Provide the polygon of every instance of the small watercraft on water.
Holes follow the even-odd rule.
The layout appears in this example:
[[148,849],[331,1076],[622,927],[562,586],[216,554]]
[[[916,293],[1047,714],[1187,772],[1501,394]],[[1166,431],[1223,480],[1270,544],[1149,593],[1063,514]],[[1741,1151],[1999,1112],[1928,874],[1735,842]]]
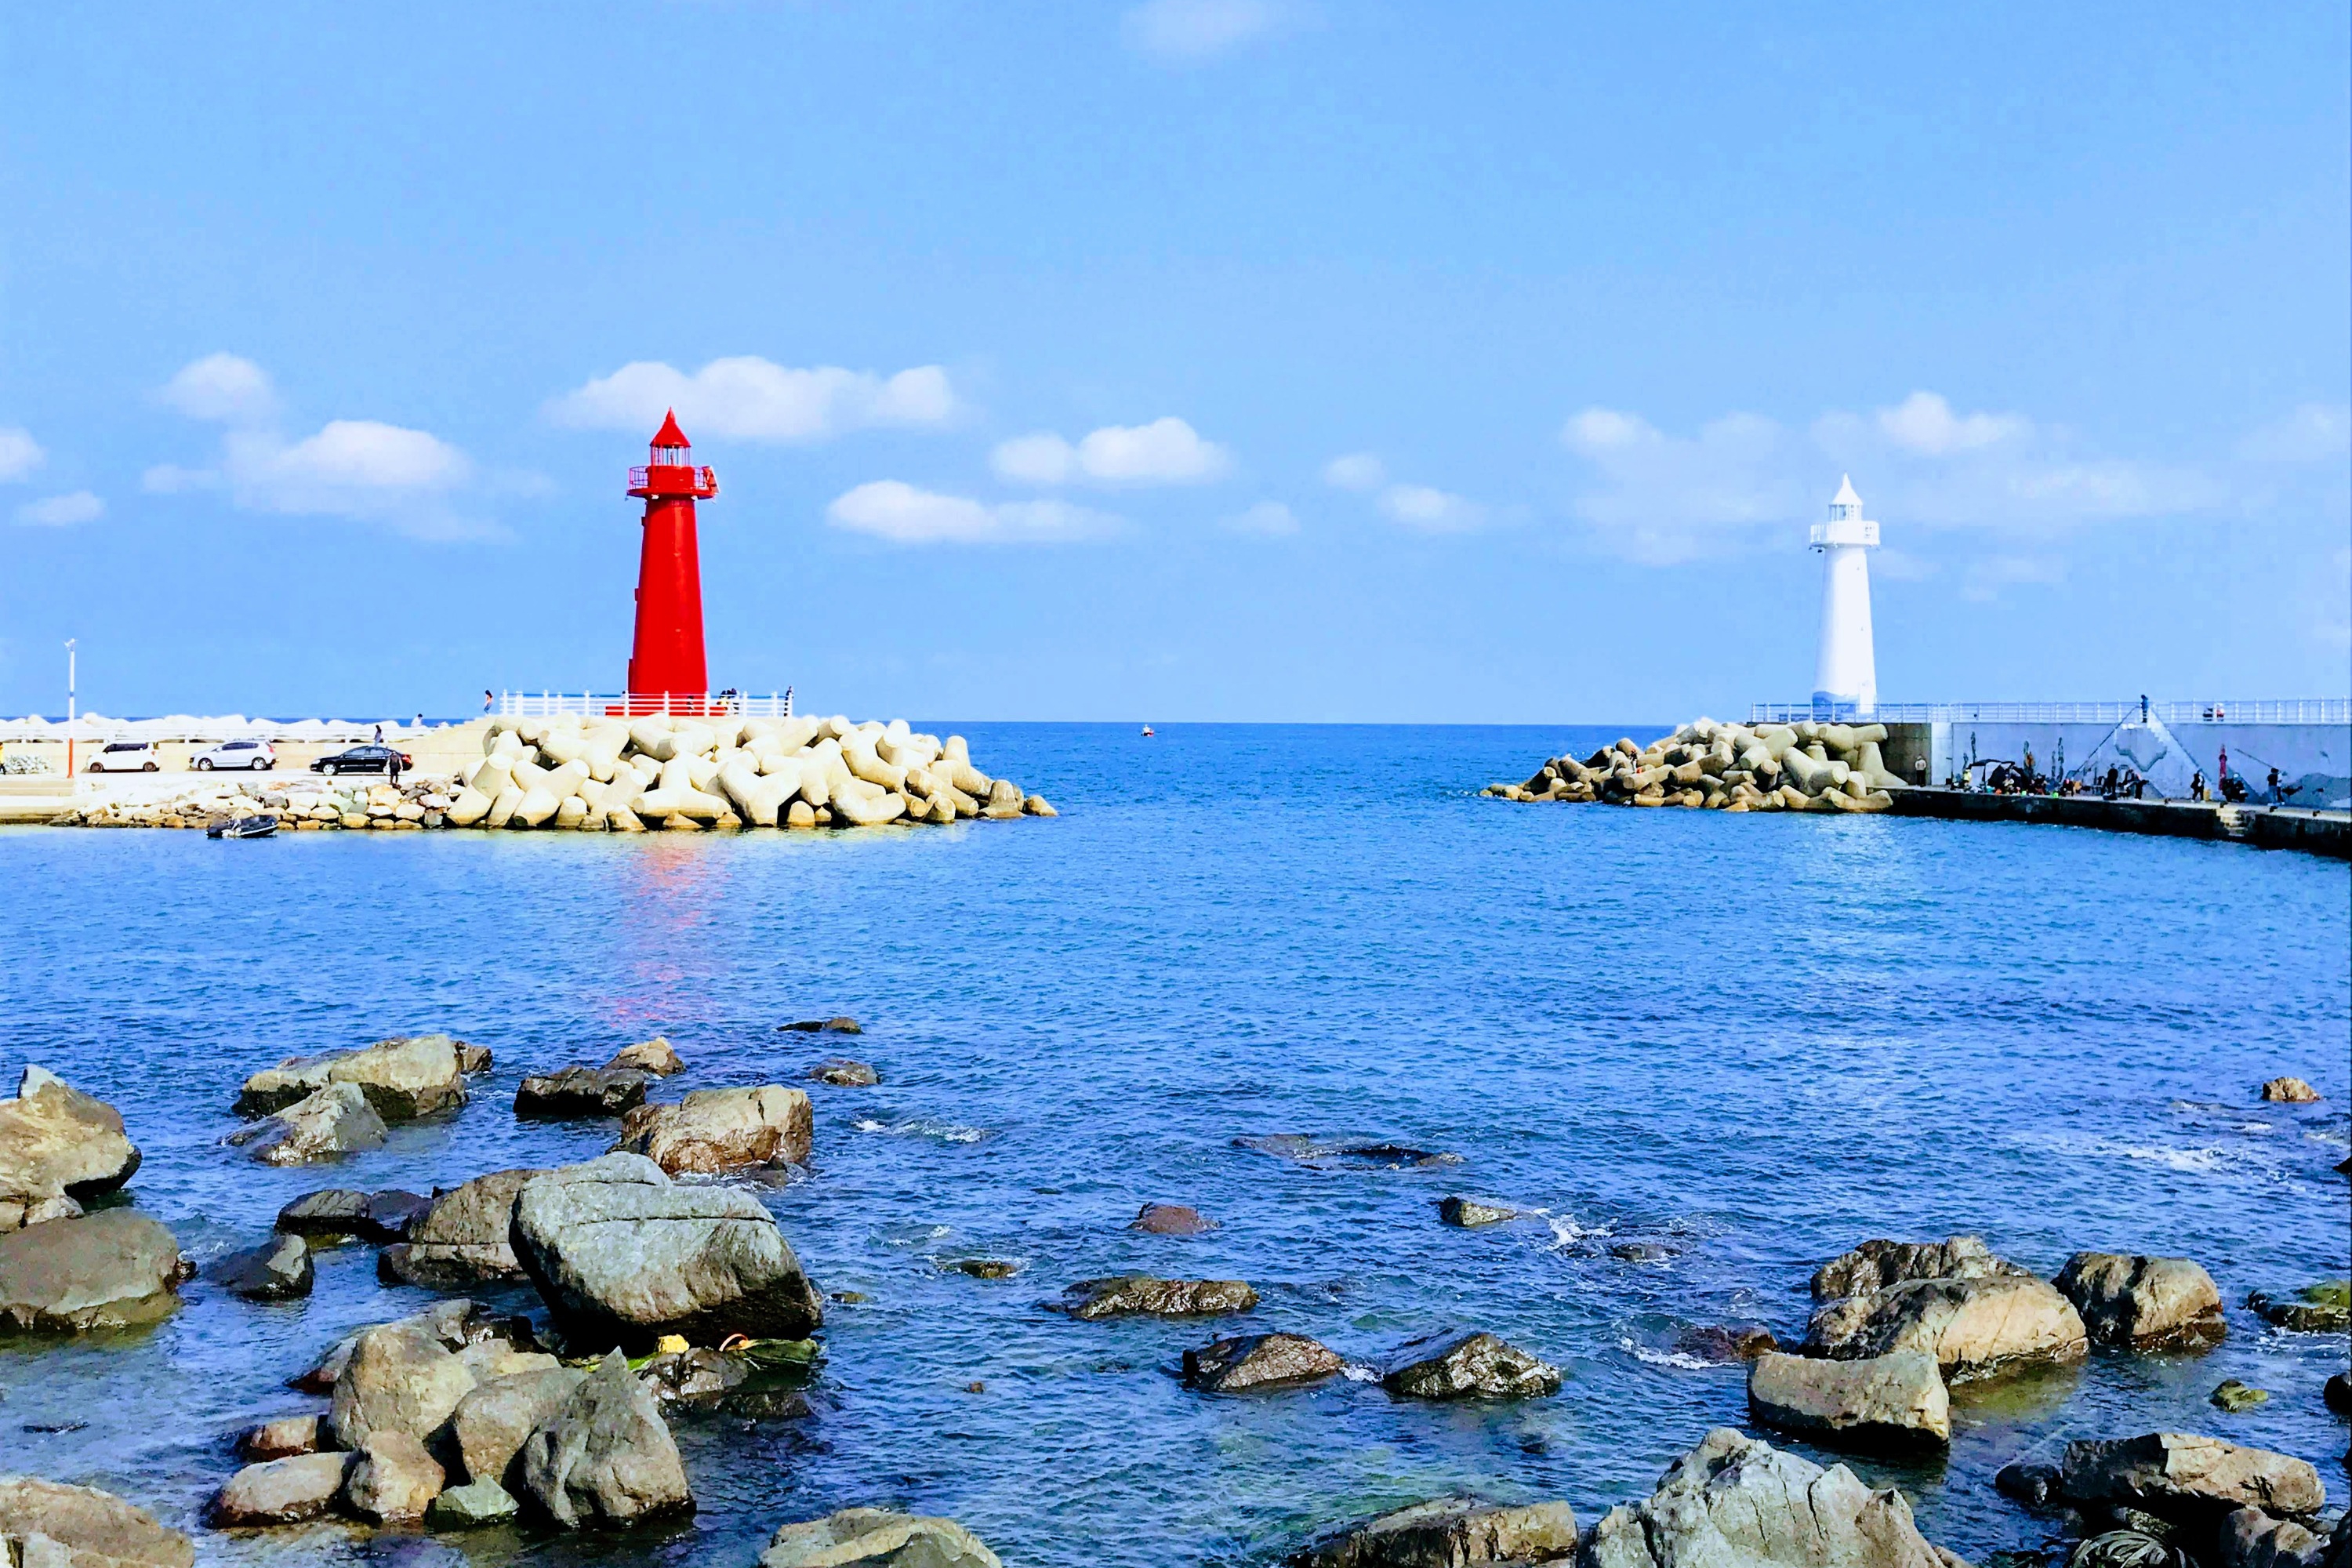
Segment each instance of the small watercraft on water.
[[206,828],[207,837],[213,838],[261,838],[274,836],[278,830],[278,818],[266,815],[254,815],[236,818]]
[[1152,727],[1147,723],[1141,727],[1141,738],[1150,738],[1155,734]]

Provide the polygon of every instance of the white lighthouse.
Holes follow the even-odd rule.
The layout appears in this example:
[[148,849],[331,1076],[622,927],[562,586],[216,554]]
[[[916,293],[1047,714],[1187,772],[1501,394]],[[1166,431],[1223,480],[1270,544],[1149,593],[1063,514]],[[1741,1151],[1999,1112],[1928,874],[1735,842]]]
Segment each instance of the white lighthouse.
[[1863,518],[1863,504],[1847,477],[1829,507],[1829,521],[1812,525],[1809,544],[1824,555],[1824,569],[1817,669],[1812,700],[1816,714],[1824,718],[1869,717],[1875,710],[1876,688],[1869,584],[1865,552],[1879,545],[1879,524]]

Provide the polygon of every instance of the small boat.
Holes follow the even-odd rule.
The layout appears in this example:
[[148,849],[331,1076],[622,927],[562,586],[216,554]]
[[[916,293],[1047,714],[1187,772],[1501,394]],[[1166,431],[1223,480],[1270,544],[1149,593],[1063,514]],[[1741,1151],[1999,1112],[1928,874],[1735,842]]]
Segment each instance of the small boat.
[[278,818],[268,815],[254,815],[239,817],[208,827],[206,833],[208,837],[238,839],[272,837],[278,831]]
[[1142,726],[1140,733],[1142,738],[1151,738],[1154,734],[1153,729],[1148,723]]

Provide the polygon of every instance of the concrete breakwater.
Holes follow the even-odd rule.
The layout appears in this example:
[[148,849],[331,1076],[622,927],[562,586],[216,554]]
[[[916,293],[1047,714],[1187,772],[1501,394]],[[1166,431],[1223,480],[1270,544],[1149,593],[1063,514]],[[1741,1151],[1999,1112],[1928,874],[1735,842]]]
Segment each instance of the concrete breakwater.
[[1522,784],[1490,784],[1482,794],[1519,802],[1569,802],[1752,811],[1791,810],[1870,812],[1888,810],[1904,784],[1886,765],[1879,746],[1888,739],[1885,726],[1805,722],[1752,727],[1702,718],[1644,747],[1624,738],[1580,761],[1569,755],[1549,759]]
[[782,720],[656,717],[630,721],[562,714],[548,719],[500,719],[482,728],[479,758],[401,782],[279,775],[226,782],[215,773],[182,786],[148,787],[134,796],[74,804],[45,819],[56,826],[204,827],[237,816],[268,815],[298,829],[530,828],[624,832],[751,827],[877,826],[896,822],[948,825],[961,819],[1055,816],[1048,802],[974,768],[964,739],[916,734],[905,721],[854,723],[843,717]]

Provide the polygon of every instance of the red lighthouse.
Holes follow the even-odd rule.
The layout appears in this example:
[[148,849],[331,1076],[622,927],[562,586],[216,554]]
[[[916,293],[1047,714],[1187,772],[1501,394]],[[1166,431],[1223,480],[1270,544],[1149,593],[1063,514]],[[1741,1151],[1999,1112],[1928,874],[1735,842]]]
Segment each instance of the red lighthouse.
[[695,503],[719,493],[714,470],[690,464],[690,446],[671,411],[652,440],[649,465],[630,469],[628,495],[646,500],[633,648],[626,682],[631,712],[700,711],[709,689],[700,594]]

